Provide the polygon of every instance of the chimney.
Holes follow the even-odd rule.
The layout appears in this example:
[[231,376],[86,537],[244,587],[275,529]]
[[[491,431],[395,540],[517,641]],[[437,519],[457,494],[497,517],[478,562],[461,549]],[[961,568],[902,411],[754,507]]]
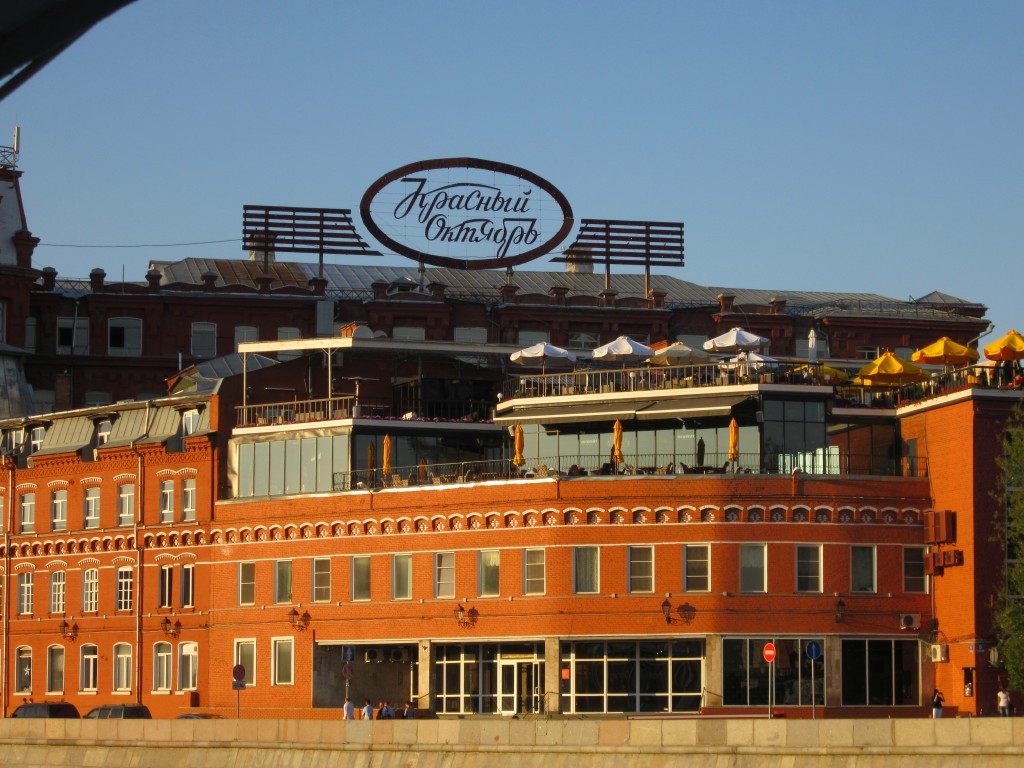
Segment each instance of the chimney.
[[785,314],[786,306],[786,300],[773,297],[770,300],[771,314]]
[[515,296],[518,291],[518,286],[509,284],[505,284],[500,287],[499,292],[503,303],[508,304],[515,303]]
[[733,306],[735,298],[735,295],[718,294],[717,299],[719,303],[719,311],[724,313],[733,311]]
[[563,286],[553,286],[548,291],[549,295],[553,297],[557,305],[564,305],[567,293],[569,289]]
[[148,291],[151,293],[155,293],[159,292],[161,277],[161,272],[157,269],[153,268],[148,270],[145,276],[148,284]]
[[100,268],[94,268],[90,273],[89,277],[92,291],[95,292],[99,292],[103,286],[106,274],[104,270]]

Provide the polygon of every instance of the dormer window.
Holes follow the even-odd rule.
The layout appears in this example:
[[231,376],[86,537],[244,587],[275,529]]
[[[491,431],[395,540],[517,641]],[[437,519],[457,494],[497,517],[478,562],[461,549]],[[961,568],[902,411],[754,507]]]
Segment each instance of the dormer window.
[[98,423],[96,429],[96,445],[101,446],[106,444],[110,438],[112,428],[112,424],[110,420],[105,420]]
[[31,431],[31,441],[30,452],[34,454],[35,453],[42,449],[43,442],[46,434],[46,428],[42,426],[33,427]]
[[187,436],[195,434],[199,427],[200,413],[198,409],[190,409],[182,413],[182,435]]

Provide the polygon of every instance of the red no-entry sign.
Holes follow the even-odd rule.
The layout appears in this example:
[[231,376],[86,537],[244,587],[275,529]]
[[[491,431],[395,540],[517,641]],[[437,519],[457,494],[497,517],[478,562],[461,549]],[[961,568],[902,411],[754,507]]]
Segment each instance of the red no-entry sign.
[[775,660],[777,652],[774,643],[769,642],[764,645],[763,652],[763,656],[766,662],[771,663]]

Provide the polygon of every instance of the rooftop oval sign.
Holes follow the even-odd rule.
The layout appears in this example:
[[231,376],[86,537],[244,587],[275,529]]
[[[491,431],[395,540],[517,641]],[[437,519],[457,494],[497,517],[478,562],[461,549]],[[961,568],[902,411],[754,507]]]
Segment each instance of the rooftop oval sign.
[[363,223],[377,240],[400,255],[434,266],[461,269],[489,269],[517,266],[550,252],[567,236],[574,223],[572,210],[565,196],[549,182],[529,171],[508,164],[473,158],[451,158],[420,161],[389,172],[372,184],[361,199],[360,212]]

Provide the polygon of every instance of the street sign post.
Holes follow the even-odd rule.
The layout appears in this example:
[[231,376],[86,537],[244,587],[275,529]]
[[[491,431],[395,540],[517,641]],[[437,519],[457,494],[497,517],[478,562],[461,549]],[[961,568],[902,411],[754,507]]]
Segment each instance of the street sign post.
[[762,652],[764,660],[769,664],[769,681],[768,704],[768,718],[772,719],[774,693],[775,673],[774,662],[777,655],[777,650],[775,644],[769,641],[764,646]]
[[244,665],[240,664],[235,664],[232,670],[232,679],[233,677],[232,687],[236,694],[236,720],[240,718],[240,691],[245,689],[246,685],[245,686],[246,669]]
[[815,710],[816,698],[815,673],[816,661],[822,656],[822,649],[819,642],[812,640],[807,643],[805,647],[805,653],[811,661],[811,691],[812,713],[812,719],[816,719],[816,708]]

